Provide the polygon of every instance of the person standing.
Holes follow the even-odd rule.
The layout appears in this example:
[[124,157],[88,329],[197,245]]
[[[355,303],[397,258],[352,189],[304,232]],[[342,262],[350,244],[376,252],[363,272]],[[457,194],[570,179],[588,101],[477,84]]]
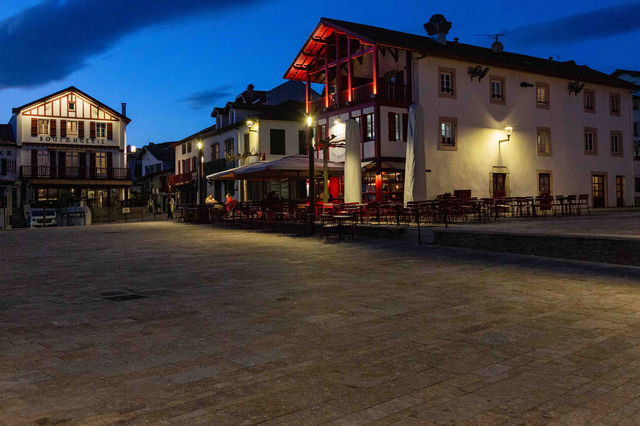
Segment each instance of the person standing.
[[167,203],[167,209],[168,213],[167,218],[173,220],[173,212],[175,204],[173,198],[174,197],[169,196]]

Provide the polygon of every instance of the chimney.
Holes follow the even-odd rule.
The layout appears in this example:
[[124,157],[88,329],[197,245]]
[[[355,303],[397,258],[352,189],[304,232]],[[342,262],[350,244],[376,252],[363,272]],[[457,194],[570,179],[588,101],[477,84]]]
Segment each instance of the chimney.
[[126,117],[126,105],[128,104],[124,103],[121,103],[122,107],[122,115]]
[[437,35],[437,41],[439,44],[446,45],[446,36],[450,29],[452,25],[452,23],[446,20],[443,15],[439,14],[434,14],[430,19],[428,23],[424,24],[425,29],[430,36]]
[[249,84],[247,87],[247,91],[252,92],[253,92],[255,86],[253,84]]

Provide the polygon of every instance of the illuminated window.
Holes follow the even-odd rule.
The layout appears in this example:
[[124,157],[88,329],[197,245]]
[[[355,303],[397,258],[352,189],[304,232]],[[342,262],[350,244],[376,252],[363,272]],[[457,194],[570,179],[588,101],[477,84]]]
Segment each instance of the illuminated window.
[[375,140],[375,117],[373,113],[369,114],[365,114],[364,116],[365,124],[365,136],[364,141],[371,141]]
[[73,151],[75,152],[67,152],[65,158],[65,163],[66,167],[79,167],[79,161],[78,152]]
[[70,136],[77,136],[78,132],[78,122],[76,121],[67,121],[66,123],[67,131],[67,135]]
[[103,153],[96,153],[96,171],[97,175],[102,177],[106,176],[107,172],[106,167],[107,167],[106,160],[106,153],[102,152]]
[[550,144],[550,129],[538,127],[537,130],[537,151],[538,155],[551,155]]
[[550,99],[549,89],[549,85],[545,83],[536,83],[536,104],[538,108],[549,109]]
[[96,137],[101,138],[107,137],[106,136],[106,123],[96,123]]
[[440,117],[439,122],[439,150],[457,150],[457,119],[450,117]]
[[49,120],[43,119],[39,119],[38,122],[38,134],[43,135],[48,135],[49,133]]

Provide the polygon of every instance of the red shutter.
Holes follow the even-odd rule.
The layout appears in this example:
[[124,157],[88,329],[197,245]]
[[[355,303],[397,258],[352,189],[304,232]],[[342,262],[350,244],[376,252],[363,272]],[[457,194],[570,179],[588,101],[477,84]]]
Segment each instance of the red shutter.
[[53,119],[54,120],[50,120],[50,136],[54,137],[57,136],[57,120]]
[[61,120],[60,123],[60,137],[64,137],[63,138],[67,136],[67,133],[66,120]]
[[37,136],[38,134],[38,123],[36,118],[32,118],[31,121],[31,135],[33,136]]
[[107,152],[106,154],[106,158],[107,174],[108,178],[111,179],[113,178],[113,153],[111,152]]
[[38,151],[34,149],[32,150],[31,151],[31,157],[32,177],[34,177],[37,175],[35,174],[37,167],[37,161]]
[[388,116],[388,120],[389,140],[392,141],[396,141],[396,114],[389,111]]
[[408,114],[404,113],[402,115],[402,137],[404,142],[407,142],[408,138]]
[[90,138],[93,139],[96,137],[96,123],[92,121],[90,123]]
[[78,137],[80,138],[84,138],[84,121],[79,121],[78,124]]
[[181,161],[178,161],[178,173],[176,174],[181,174]]
[[111,123],[107,123],[107,139],[112,140],[113,138],[113,124]]
[[85,152],[81,152],[78,156],[79,162],[79,177],[84,178],[86,177],[86,154]]

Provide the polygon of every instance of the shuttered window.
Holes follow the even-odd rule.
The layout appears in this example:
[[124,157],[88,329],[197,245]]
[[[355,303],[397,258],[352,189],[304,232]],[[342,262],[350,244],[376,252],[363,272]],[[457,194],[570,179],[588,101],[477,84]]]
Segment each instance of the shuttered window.
[[84,138],[84,121],[79,121],[78,124],[78,137],[80,138]]
[[92,139],[96,138],[96,122],[91,121],[90,124],[90,138]]
[[57,120],[50,120],[50,136],[54,137],[57,136]]
[[113,140],[113,124],[111,123],[107,123],[107,139],[111,140],[112,138]]
[[61,120],[60,123],[60,136],[63,137],[67,137],[67,124],[66,120]]
[[32,118],[31,121],[31,136],[37,136],[38,134],[38,121],[36,118]]

